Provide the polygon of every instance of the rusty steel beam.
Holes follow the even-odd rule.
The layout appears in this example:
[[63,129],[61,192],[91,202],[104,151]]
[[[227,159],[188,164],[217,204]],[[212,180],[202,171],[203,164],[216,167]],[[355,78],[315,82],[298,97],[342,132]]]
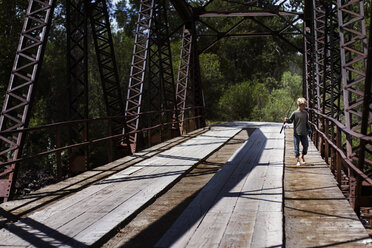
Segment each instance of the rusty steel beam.
[[252,20],[266,29],[270,32],[278,36],[278,38],[282,40],[293,47],[294,48],[298,51],[298,52],[303,53],[303,49],[298,47],[298,46],[294,44],[290,41],[284,37],[279,33],[273,30],[273,29],[266,25],[262,22],[253,17],[248,17]]
[[[311,28],[309,27],[307,22],[304,22],[304,29],[306,33],[307,34],[303,37],[304,47],[304,65],[303,63],[304,69],[304,90],[303,94],[306,99],[308,100],[307,103],[307,107],[309,108],[313,108],[313,99],[314,99],[312,90],[313,88],[314,81],[313,52],[313,44],[311,38]],[[310,116],[310,120],[314,120]]]
[[328,108],[330,108],[330,116],[340,121],[342,111],[341,106],[342,91],[341,84],[341,63],[339,41],[338,27],[337,10],[337,5],[335,0],[330,0],[328,4],[329,8],[329,19],[328,23],[329,27],[329,43],[328,47],[329,51],[329,59],[330,69],[328,77],[329,83],[327,90],[328,97],[327,101]]
[[[158,111],[153,114],[148,122],[148,127],[154,126],[162,123],[166,123],[173,120],[173,116],[171,112],[164,113],[165,110],[176,109],[175,85],[174,81],[172,63],[169,34],[166,8],[165,1],[155,1],[152,30],[150,35],[149,56],[149,68],[147,78],[148,83],[147,88],[147,105],[149,111]],[[158,142],[170,137],[169,128],[160,127],[156,130],[149,131],[149,144],[153,143],[151,140],[153,135],[160,135]]]
[[132,153],[136,152],[137,138],[137,131],[139,128],[139,119],[140,117],[143,91],[143,87],[145,78],[146,66],[148,54],[149,38],[151,30],[154,5],[154,0],[142,0],[140,6],[135,36],[134,48],[133,52],[127,96],[125,111],[125,116],[130,116],[126,121],[127,128],[128,128],[130,148]]
[[[236,34],[231,34],[218,33],[214,34],[199,34],[198,37],[216,37],[221,38],[219,37],[223,36],[223,38],[231,38],[229,37],[236,38],[264,38],[276,36],[275,34],[271,33],[254,33]],[[282,33],[282,35],[300,35],[297,33]]]
[[[365,89],[366,81],[367,41],[364,12],[363,0],[337,0],[341,55],[341,66],[343,93],[343,98],[345,121],[345,126],[357,132],[361,132],[362,116],[363,118],[362,108],[364,100],[364,92],[360,89]],[[359,206],[358,199],[361,193],[361,178],[350,170],[349,180],[350,188],[350,195],[349,200],[352,207],[358,212]],[[351,137],[347,137],[346,142],[347,158],[358,161],[359,147],[353,141]],[[363,166],[359,164],[358,166]]]
[[303,15],[303,13],[301,12],[289,12],[279,11],[278,13],[274,13],[270,11],[261,10],[233,11],[224,11],[220,10],[222,11],[202,11],[198,13],[197,14],[199,18],[221,17],[271,17],[279,15],[284,16],[296,16]]
[[247,19],[245,18],[243,18],[236,23],[225,32],[221,35],[217,37],[217,39],[213,41],[203,49],[202,49],[200,53],[204,53],[205,52],[211,48],[218,43],[218,41],[225,37],[225,36],[229,34],[239,26],[244,23]]
[[199,56],[199,52],[197,44],[197,35],[195,35],[195,25],[193,25],[193,29],[194,35],[192,35],[192,39],[191,64],[191,79],[192,83],[193,101],[192,106],[194,109],[194,117],[198,117],[194,120],[195,122],[196,128],[200,128],[206,126],[205,117],[205,103],[203,89],[201,80],[200,67]]
[[[55,0],[29,0],[28,8],[26,14],[12,70],[0,118],[0,131],[20,130],[27,127],[30,116],[30,109],[32,105],[33,91],[34,86],[38,79],[42,63],[54,8],[55,4]],[[1,150],[0,152],[1,162],[7,162],[16,160],[21,156],[24,139],[24,133],[20,132],[14,135],[0,135],[1,143]],[[6,202],[13,192],[17,168],[16,164],[15,163],[5,166],[0,166],[0,199]]]
[[[370,10],[370,19],[369,38],[367,54],[368,54],[367,61],[366,71],[366,75],[364,89],[364,93],[362,113],[361,134],[371,137],[372,133],[371,124],[372,126],[372,65],[372,27],[371,23],[372,19],[372,7]],[[372,169],[372,164],[367,165],[366,160],[367,162],[368,154],[372,154],[372,150],[371,143],[369,143],[364,140],[360,140],[360,147],[358,157],[358,168],[363,171],[365,169]],[[362,189],[358,188],[356,189],[360,191]],[[361,187],[360,183],[357,187]]]
[[[67,20],[66,24],[67,36],[67,82],[69,105],[69,120],[88,119],[88,27],[88,0],[66,0],[66,16]],[[81,148],[77,150],[69,149],[69,158],[68,169],[70,173],[72,170],[81,171],[87,169],[88,159],[88,153],[87,148]],[[82,124],[70,128],[69,133],[69,143],[71,144],[83,141],[87,139],[87,128]],[[76,165],[76,170],[74,167],[74,160],[83,157],[84,164]]]
[[[106,0],[98,0],[90,5],[90,18],[96,53],[101,79],[107,113],[108,116],[118,116],[124,114],[124,106],[120,88],[119,79],[114,50],[112,37],[109,16],[107,8]],[[118,123],[118,128],[122,130],[123,123]]]
[[190,86],[189,79],[190,81],[190,63],[191,59],[192,41],[192,34],[190,30],[185,27],[183,31],[181,47],[180,54],[180,58],[177,77],[176,94],[177,108],[179,112],[179,118],[178,116],[180,133],[183,134],[184,127],[185,113],[186,104],[187,96],[188,89]]
[[[304,18],[304,22],[303,27],[305,36],[303,36],[304,42],[304,84],[306,88],[304,94],[307,100],[307,108],[315,108],[316,104],[315,99],[316,92],[314,92],[315,86],[315,56],[314,58],[315,52],[315,33],[313,19],[314,12],[313,9],[313,0],[305,0]],[[309,112],[309,120],[315,123],[315,117],[313,112]]]
[[[316,109],[321,112],[322,108],[322,93],[321,89],[323,85],[323,73],[324,75],[323,67],[323,63],[326,37],[325,36],[325,10],[323,4],[318,0],[313,0],[313,6],[314,16],[313,20],[314,34],[314,42],[315,50],[314,48],[315,66],[315,80],[316,96],[315,94],[316,99],[315,104],[316,102]],[[317,124],[319,128],[319,121]]]
[[185,22],[189,22],[193,20],[194,18],[193,10],[191,6],[184,0],[170,0],[170,1],[183,21]]
[[[115,56],[109,17],[106,0],[97,0],[89,5],[89,13],[93,37],[100,75],[107,115],[110,116],[124,116],[125,109],[120,87],[120,81]],[[117,134],[122,133],[124,123],[124,119],[115,118],[112,122],[112,133]],[[120,147],[121,139],[119,139],[114,141],[117,155],[121,154],[120,150],[122,150]]]

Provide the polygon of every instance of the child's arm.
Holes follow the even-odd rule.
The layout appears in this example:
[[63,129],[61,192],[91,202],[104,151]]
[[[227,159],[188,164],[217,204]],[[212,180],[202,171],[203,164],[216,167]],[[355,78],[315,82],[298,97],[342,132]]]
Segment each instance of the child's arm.
[[287,117],[284,118],[284,122],[291,123],[294,121],[294,112],[292,112],[291,116],[289,118]]

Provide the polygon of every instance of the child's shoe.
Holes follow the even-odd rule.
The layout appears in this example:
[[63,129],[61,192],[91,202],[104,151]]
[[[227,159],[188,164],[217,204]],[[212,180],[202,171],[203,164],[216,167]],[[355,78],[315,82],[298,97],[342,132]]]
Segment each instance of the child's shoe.
[[300,166],[302,164],[298,161],[296,164],[296,166]]

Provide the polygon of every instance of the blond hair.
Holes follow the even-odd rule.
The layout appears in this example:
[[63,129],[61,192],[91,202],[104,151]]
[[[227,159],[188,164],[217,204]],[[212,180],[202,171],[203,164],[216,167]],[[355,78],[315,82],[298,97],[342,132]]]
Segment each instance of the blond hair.
[[297,105],[306,105],[307,104],[307,100],[305,98],[301,97],[302,98],[298,98],[297,101]]

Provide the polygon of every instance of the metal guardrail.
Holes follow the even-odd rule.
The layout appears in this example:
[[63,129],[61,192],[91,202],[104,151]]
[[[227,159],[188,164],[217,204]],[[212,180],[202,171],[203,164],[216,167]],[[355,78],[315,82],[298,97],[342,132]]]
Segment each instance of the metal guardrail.
[[[109,116],[111,117],[106,117],[90,119],[67,121],[44,125],[43,126],[26,128],[17,130],[5,131],[0,132],[0,135],[8,135],[21,133],[24,135],[37,131],[43,131],[55,129],[55,140],[54,149],[51,149],[34,154],[25,156],[22,155],[18,158],[14,160],[10,160],[6,162],[0,163],[0,178],[6,178],[8,174],[12,173],[12,170],[7,169],[7,166],[12,165],[39,158],[52,154],[56,154],[57,170],[56,176],[58,181],[62,179],[62,167],[61,152],[74,148],[86,147],[100,142],[109,141],[109,146],[113,146],[113,140],[122,139],[121,143],[124,149],[128,149],[126,154],[130,154],[129,143],[129,135],[136,133],[145,133],[145,132],[163,127],[175,127],[175,121],[166,122],[136,130],[133,130],[129,132],[125,132],[118,134],[112,134],[112,128],[111,126],[114,119],[123,119],[123,116]],[[90,123],[103,122],[107,122],[108,130],[107,136],[85,140],[78,143],[65,145],[61,145],[61,134],[62,128],[68,128],[75,125],[79,125],[83,124],[84,128],[88,128]],[[108,147],[108,160],[110,162],[112,161],[113,153],[113,148]],[[150,116],[160,111],[149,111],[138,114],[143,116],[147,115]],[[185,121],[195,120],[203,116],[193,116],[191,115],[183,120]],[[168,114],[173,116],[176,112],[173,110],[165,110],[160,113],[163,114]],[[183,109],[188,112],[194,111],[197,107],[191,107]],[[4,197],[4,193],[0,197]],[[1,183],[0,187],[2,187]]]
[[[314,114],[320,119],[319,123],[324,123],[324,125],[319,128],[317,124],[310,121],[313,132],[313,140],[315,144],[325,160],[335,172],[336,180],[340,186],[342,183],[342,170],[344,170],[344,175],[348,178],[349,182],[356,179],[358,183],[364,187],[372,187],[372,178],[366,174],[362,167],[361,169],[358,163],[359,161],[347,156],[347,151],[344,149],[342,139],[342,132],[348,139],[355,138],[366,141],[367,143],[372,144],[372,137],[358,133],[349,129],[339,121],[322,113],[315,109],[309,108],[308,110]],[[370,197],[364,196],[358,191],[349,189],[349,198],[357,199],[359,207],[371,207]],[[372,164],[366,159],[363,161],[364,169],[368,168],[372,168]],[[331,126],[331,128],[335,129],[332,137],[329,132]],[[322,142],[317,142],[321,138]],[[366,149],[365,147],[361,147],[361,149]]]

